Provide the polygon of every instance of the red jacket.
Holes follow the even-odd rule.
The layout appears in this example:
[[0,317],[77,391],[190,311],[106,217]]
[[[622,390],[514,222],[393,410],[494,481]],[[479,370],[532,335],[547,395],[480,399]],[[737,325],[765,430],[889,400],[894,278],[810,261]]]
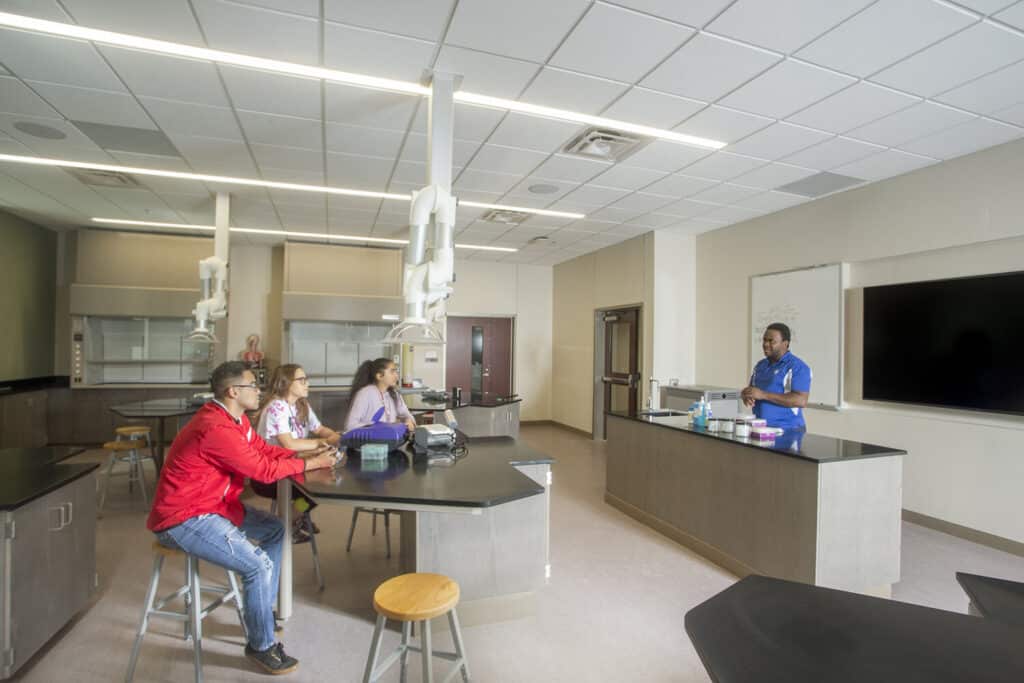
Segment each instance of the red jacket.
[[238,527],[246,514],[239,500],[246,477],[268,483],[303,472],[305,461],[293,457],[294,451],[268,444],[256,434],[244,414],[239,424],[220,404],[209,402],[200,409],[173,441],[161,472],[147,526],[152,532],[158,532],[200,515],[210,513],[225,517]]

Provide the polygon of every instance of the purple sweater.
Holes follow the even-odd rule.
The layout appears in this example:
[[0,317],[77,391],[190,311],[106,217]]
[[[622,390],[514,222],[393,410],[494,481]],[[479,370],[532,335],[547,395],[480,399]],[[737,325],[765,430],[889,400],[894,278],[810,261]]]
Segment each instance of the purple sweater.
[[413,419],[411,414],[400,394],[396,395],[398,399],[392,397],[391,393],[386,391],[382,394],[375,385],[371,385],[362,388],[352,397],[344,428],[346,432],[354,428],[370,424],[375,413],[383,406],[385,410],[381,422],[403,422],[407,419]]

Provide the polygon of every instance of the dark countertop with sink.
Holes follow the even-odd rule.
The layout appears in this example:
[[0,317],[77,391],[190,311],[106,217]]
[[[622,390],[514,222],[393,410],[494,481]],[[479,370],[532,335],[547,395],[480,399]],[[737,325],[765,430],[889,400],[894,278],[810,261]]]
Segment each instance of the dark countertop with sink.
[[91,472],[99,467],[97,463],[79,464],[66,464],[61,462],[84,451],[84,448],[60,447],[42,447],[40,448],[16,448],[0,449],[0,510],[14,510]]
[[711,432],[704,427],[693,426],[687,417],[682,415],[660,417],[639,415],[631,416],[623,412],[608,411],[608,416],[641,422],[664,428],[709,438],[732,442],[745,447],[771,452],[820,464],[866,458],[906,455],[904,450],[793,430],[788,430],[773,440],[764,441],[748,437],[738,437],[731,433]]
[[318,470],[293,477],[294,482],[314,498],[366,501],[385,508],[390,503],[484,508],[543,493],[544,487],[516,469],[514,465],[552,464],[553,458],[511,438],[473,438],[468,441],[466,455],[450,463],[427,460],[407,450],[391,452],[386,461],[363,461],[357,452],[349,451],[340,465],[332,470]]

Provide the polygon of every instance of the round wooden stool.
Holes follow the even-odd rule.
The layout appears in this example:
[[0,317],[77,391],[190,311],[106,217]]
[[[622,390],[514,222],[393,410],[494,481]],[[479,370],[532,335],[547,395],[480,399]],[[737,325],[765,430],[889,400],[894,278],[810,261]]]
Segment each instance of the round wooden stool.
[[[151,450],[149,456],[140,452],[145,448],[140,439],[125,439],[112,441],[104,443],[102,448],[110,453],[97,508],[97,515],[101,517],[109,487],[111,476],[127,476],[129,483],[130,492],[134,483],[138,483],[144,505],[148,508],[148,498],[143,461],[148,459],[155,462]],[[124,472],[114,472],[115,465],[122,462],[128,463],[128,470]]]
[[[459,602],[460,592],[458,584],[447,576],[429,573],[411,573],[395,577],[381,584],[374,593],[374,607],[378,616],[362,683],[371,683],[378,680],[396,660],[400,660],[402,681],[406,680],[407,657],[409,651],[421,652],[423,669],[422,680],[426,683],[433,683],[432,655],[455,663],[443,681],[448,682],[459,672],[464,682],[469,683],[470,675],[455,607]],[[454,653],[432,651],[430,619],[447,614],[455,649]],[[377,667],[377,661],[387,619],[403,622],[401,644]],[[413,622],[420,622],[421,634],[421,647],[416,647],[409,644]]]
[[[237,578],[233,572],[227,571],[229,586],[220,586],[211,584],[203,585],[200,580],[198,558],[180,549],[167,547],[154,540],[152,544],[154,564],[140,626],[133,646],[126,678],[127,683],[132,681],[141,645],[151,616],[158,616],[184,621],[184,638],[193,640],[194,680],[198,683],[202,683],[202,620],[218,607],[233,601],[244,634],[247,637],[242,594]],[[157,593],[163,563],[166,558],[186,560],[186,584],[164,598],[158,600]],[[166,610],[164,606],[178,598],[184,598],[185,609],[181,611]],[[201,600],[203,592],[219,596],[204,608]]]

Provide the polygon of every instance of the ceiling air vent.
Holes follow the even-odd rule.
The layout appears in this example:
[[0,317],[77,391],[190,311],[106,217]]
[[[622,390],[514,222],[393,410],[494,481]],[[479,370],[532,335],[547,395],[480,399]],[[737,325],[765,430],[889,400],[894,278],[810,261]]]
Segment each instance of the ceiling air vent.
[[594,159],[616,162],[623,160],[649,141],[649,139],[606,128],[590,128],[575,138],[563,148],[563,153]]
[[112,171],[85,169],[65,169],[83,183],[87,185],[112,188],[136,188],[140,186],[137,180],[128,174]]
[[520,224],[532,215],[524,212],[510,210],[498,209],[492,209],[481,216],[481,220],[497,223],[515,225]]

